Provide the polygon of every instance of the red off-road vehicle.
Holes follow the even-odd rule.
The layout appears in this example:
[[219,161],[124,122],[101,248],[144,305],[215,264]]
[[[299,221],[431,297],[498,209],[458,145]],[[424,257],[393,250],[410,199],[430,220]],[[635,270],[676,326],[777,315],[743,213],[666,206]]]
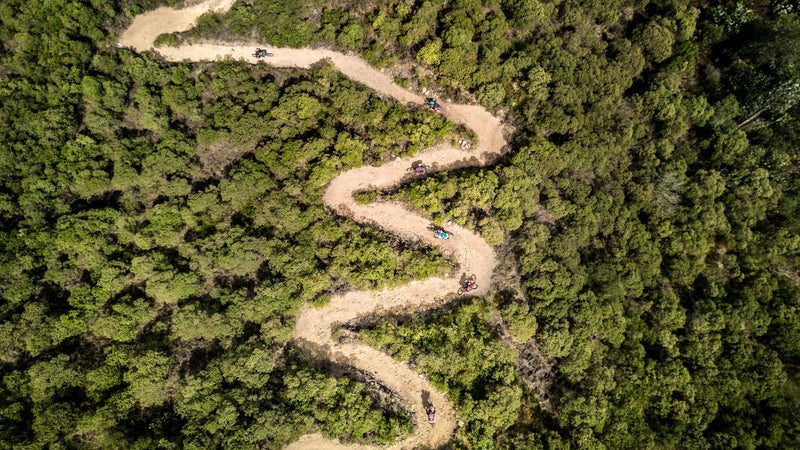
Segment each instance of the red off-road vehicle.
[[460,295],[464,293],[472,291],[478,288],[478,286],[475,281],[476,281],[476,275],[472,274],[471,276],[466,278],[461,287],[459,288],[458,293]]

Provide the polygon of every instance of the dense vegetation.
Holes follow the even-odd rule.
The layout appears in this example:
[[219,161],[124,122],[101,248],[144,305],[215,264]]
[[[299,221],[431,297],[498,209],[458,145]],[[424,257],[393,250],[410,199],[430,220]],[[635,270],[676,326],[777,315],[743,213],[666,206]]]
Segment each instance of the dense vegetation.
[[[259,0],[237,3],[228,14],[203,16],[196,31],[161,40],[167,44],[196,36],[251,36],[280,45],[323,44],[360,52],[377,66],[412,58],[420,67],[407,82],[504,111],[517,129],[509,156],[494,168],[439,174],[391,194],[436,217],[446,216],[478,230],[505,255],[516,259],[525,296],[504,294],[472,302],[427,319],[413,317],[366,328],[364,338],[417,365],[450,394],[464,422],[455,445],[467,448],[789,448],[798,446],[800,331],[798,124],[800,89],[800,11],[789,1],[476,1],[301,2]],[[408,427],[403,414],[364,395],[364,385],[312,367],[288,344],[295,312],[303,302],[322,302],[332,292],[428,276],[447,267],[437,252],[400,242],[324,212],[320,189],[341,169],[412,151],[454,134],[455,128],[434,116],[387,103],[323,66],[304,74],[238,64],[170,65],[114,47],[111,36],[124,16],[155,5],[146,3],[96,7],[56,1],[45,7],[14,0],[0,5],[0,134],[2,264],[0,268],[0,441],[6,446],[140,447],[280,446],[317,424],[325,433],[355,440],[387,441]],[[557,369],[547,412],[513,370],[516,350],[492,333],[495,308],[522,345],[536,344]]]
[[515,423],[522,405],[523,392],[516,379],[514,363],[516,352],[499,341],[489,324],[492,320],[492,306],[482,301],[477,300],[466,302],[454,310],[426,320],[419,316],[414,316],[400,326],[393,321],[388,321],[382,318],[379,324],[372,324],[363,334],[367,341],[375,345],[382,345],[395,357],[414,361],[417,368],[429,374],[434,385],[447,391],[450,398],[456,406],[459,419],[465,423],[460,430],[461,444],[477,448],[492,448],[495,431],[506,429]]
[[[550,392],[552,411],[534,413],[530,397],[517,409],[517,399],[527,396],[509,391],[505,401],[516,423],[492,417],[498,411],[460,411],[468,419],[494,423],[494,445],[517,447],[639,448],[648,447],[792,447],[798,445],[797,371],[800,298],[797,153],[800,28],[798,12],[789,2],[724,2],[716,4],[681,2],[463,2],[425,1],[410,11],[403,2],[390,2],[362,15],[323,11],[321,30],[342,24],[334,43],[346,48],[343,40],[354,22],[362,28],[364,56],[405,55],[434,70],[441,90],[466,85],[486,107],[504,106],[518,129],[512,151],[506,161],[494,169],[447,173],[420,181],[391,194],[434,216],[443,214],[477,230],[518,260],[526,299],[498,296],[494,301],[515,336],[523,340],[530,336],[558,371]],[[491,401],[488,393],[506,386],[501,357],[496,368],[484,366],[470,351],[474,338],[435,339],[436,349],[409,337],[421,328],[413,321],[374,341],[393,348],[414,343],[415,360],[445,359],[423,367],[462,400],[458,379],[448,379],[448,371],[469,361],[471,370],[455,378],[482,378],[481,395],[469,401]],[[487,446],[486,435],[474,435],[468,426],[461,436],[464,446]],[[431,329],[447,326],[434,319]],[[408,358],[409,347],[398,354]]]
[[[499,168],[428,178],[395,195],[434,215],[441,213],[481,230],[490,242],[506,244],[518,258],[528,301],[496,301],[512,330],[530,331],[531,314],[538,326],[536,341],[558,369],[554,428],[542,419],[537,427],[498,427],[498,444],[547,445],[568,441],[580,447],[740,447],[796,445],[798,300],[797,153],[792,148],[797,139],[798,51],[798,14],[788,2],[697,4],[682,2],[586,4],[575,2],[522,2],[428,1],[411,8],[403,2],[389,2],[354,15],[346,5],[321,10],[317,38],[346,49],[359,47],[373,63],[391,62],[393,55],[405,55],[434,70],[441,88],[469,87],[486,107],[505,105],[519,129],[512,155]],[[439,341],[435,355],[448,354],[451,359],[430,369],[434,377],[446,366],[471,357],[465,346]],[[478,446],[486,436],[471,436],[465,441]],[[426,344],[414,341],[421,352]]]
[[59,2],[48,9],[4,3],[0,11],[3,40],[0,141],[2,237],[0,331],[0,447],[237,448],[290,443],[317,422],[324,434],[357,441],[388,441],[408,431],[408,416],[391,404],[382,408],[361,383],[331,376],[309,365],[288,345],[298,308],[305,302],[323,303],[331,292],[377,287],[446,272],[450,267],[437,251],[393,239],[327,213],[321,202],[322,187],[341,170],[415,150],[455,136],[454,126],[434,115],[385,101],[323,65],[309,72],[274,72],[265,67],[231,62],[212,65],[170,65],[115,47],[109,28],[119,11]]

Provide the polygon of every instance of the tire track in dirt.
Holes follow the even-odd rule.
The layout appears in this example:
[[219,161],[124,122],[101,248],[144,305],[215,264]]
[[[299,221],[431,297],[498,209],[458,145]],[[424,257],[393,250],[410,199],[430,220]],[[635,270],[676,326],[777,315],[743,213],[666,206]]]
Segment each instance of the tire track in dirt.
[[[332,332],[336,327],[360,316],[395,311],[422,311],[439,305],[453,296],[460,282],[458,277],[444,278],[433,277],[428,279],[413,281],[401,287],[376,291],[354,291],[333,297],[328,305],[320,309],[304,306],[297,318],[294,340],[301,346],[340,364],[353,367],[373,377],[397,396],[411,414],[416,426],[414,433],[401,442],[383,448],[412,449],[441,447],[451,439],[457,423],[453,405],[421,375],[377,349],[353,343],[340,343],[332,340]],[[323,196],[324,203],[333,210],[358,222],[410,239],[417,239],[440,249],[459,263],[463,274],[476,274],[479,286],[476,295],[485,295],[498,260],[493,249],[476,233],[455,225],[449,226],[452,236],[449,240],[435,240],[429,228],[430,221],[414,214],[395,203],[356,204],[351,194],[359,191],[393,187],[408,180],[407,169],[413,160],[421,159],[441,170],[454,167],[479,166],[492,162],[505,148],[504,128],[499,119],[481,107],[443,103],[443,116],[474,131],[478,141],[471,151],[447,145],[440,145],[423,151],[411,158],[393,160],[378,167],[368,166],[345,171],[331,181]],[[324,49],[297,49],[277,48],[260,45],[274,54],[263,61],[272,66],[306,68],[321,60],[329,60],[345,76],[401,103],[421,105],[425,98],[397,86],[390,76],[372,67],[361,58]],[[133,48],[138,51],[154,50],[153,43],[158,34],[190,30],[198,16],[208,11],[225,11],[232,5],[233,0],[209,0],[203,3],[179,10],[164,7],[138,16],[119,38],[119,45]],[[155,50],[169,61],[210,61],[230,58],[255,63],[259,61],[253,55],[257,44],[202,43],[176,47],[163,47]],[[353,449],[370,447],[358,445],[346,445],[326,439],[318,434],[309,434],[290,445],[290,449]],[[437,424],[429,427],[423,406],[423,394],[437,405]]]

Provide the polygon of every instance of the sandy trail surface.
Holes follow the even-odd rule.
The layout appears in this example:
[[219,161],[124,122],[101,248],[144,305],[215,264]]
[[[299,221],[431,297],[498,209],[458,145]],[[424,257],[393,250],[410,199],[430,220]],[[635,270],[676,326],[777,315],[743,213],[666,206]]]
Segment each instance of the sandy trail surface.
[[[459,276],[445,279],[435,277],[411,282],[398,288],[379,291],[354,291],[335,297],[323,308],[303,307],[297,319],[295,339],[299,344],[340,364],[354,367],[368,374],[395,394],[411,414],[416,426],[414,433],[398,443],[383,448],[413,449],[442,447],[451,439],[457,424],[454,408],[443,393],[434,388],[425,377],[380,351],[365,345],[335,342],[331,333],[337,326],[364,315],[376,315],[391,311],[421,311],[440,305],[455,294],[463,274],[476,274],[479,287],[474,295],[486,295],[497,262],[496,253],[478,234],[456,225],[447,226],[452,235],[448,240],[435,239],[429,227],[431,222],[394,203],[357,204],[352,197],[354,192],[395,186],[409,179],[408,168],[414,160],[422,160],[440,170],[456,167],[485,165],[494,160],[505,148],[505,129],[500,120],[481,107],[442,103],[444,117],[474,131],[478,142],[469,151],[444,144],[425,150],[410,158],[393,160],[377,167],[367,166],[343,172],[330,183],[324,194],[324,203],[337,212],[363,224],[376,227],[408,239],[416,239],[439,248],[460,264]],[[208,11],[224,11],[232,6],[233,0],[208,0],[203,3],[182,9],[160,8],[136,17],[131,25],[120,35],[119,44],[140,51],[155,50],[169,61],[209,61],[229,58],[254,63],[261,61],[273,66],[306,68],[321,60],[328,60],[346,76],[402,103],[423,104],[424,98],[395,84],[391,76],[372,67],[361,58],[324,49],[291,49],[240,43],[204,43],[154,49],[153,43],[158,34],[190,30],[198,16]],[[288,447],[294,449],[352,449],[369,447],[357,445],[346,445],[326,439],[318,434],[308,434]],[[436,425],[428,426],[422,398],[428,398],[437,406]],[[259,61],[252,55],[258,47],[266,49],[274,55]]]

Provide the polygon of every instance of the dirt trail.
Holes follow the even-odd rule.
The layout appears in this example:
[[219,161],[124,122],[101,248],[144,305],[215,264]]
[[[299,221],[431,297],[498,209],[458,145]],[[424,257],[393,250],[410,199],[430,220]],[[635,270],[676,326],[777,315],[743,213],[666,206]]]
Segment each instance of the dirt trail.
[[[297,319],[295,339],[298,343],[323,354],[336,362],[357,368],[369,374],[394,393],[411,413],[416,426],[415,433],[387,449],[412,449],[441,447],[451,439],[457,423],[452,404],[422,376],[403,363],[396,362],[389,356],[368,346],[335,342],[330,335],[335,327],[360,316],[394,310],[419,311],[434,307],[453,295],[459,284],[459,278],[434,278],[410,282],[399,288],[377,291],[354,291],[332,298],[328,305],[320,309],[307,306],[302,309]],[[443,144],[421,152],[411,158],[394,160],[377,167],[368,166],[343,172],[328,185],[323,200],[330,208],[357,221],[407,238],[420,240],[437,247],[459,262],[462,274],[476,274],[479,287],[475,295],[486,295],[495,266],[498,262],[494,251],[479,235],[456,225],[447,227],[453,236],[447,240],[434,239],[428,227],[431,222],[393,203],[356,204],[351,195],[357,191],[395,186],[407,179],[411,161],[420,159],[429,164],[436,163],[437,171],[452,167],[487,165],[503,151],[505,129],[498,119],[481,107],[442,103],[444,116],[475,131],[478,143],[469,151]],[[344,75],[402,103],[423,104],[424,98],[395,84],[390,76],[372,67],[361,58],[322,49],[287,49],[260,45],[274,54],[263,61],[272,66],[305,68],[322,59],[330,60]],[[159,34],[188,30],[202,12],[229,9],[234,0],[208,0],[201,4],[180,10],[161,8],[136,17],[131,25],[120,37],[120,44],[141,51],[153,49],[153,41]],[[253,54],[258,45],[203,43],[177,47],[164,47],[157,50],[165,59],[172,61],[197,61],[230,58],[256,63]],[[291,445],[291,449],[344,449],[369,448],[364,446],[340,444],[310,433]],[[423,394],[437,405],[436,426],[428,426],[423,405]]]

